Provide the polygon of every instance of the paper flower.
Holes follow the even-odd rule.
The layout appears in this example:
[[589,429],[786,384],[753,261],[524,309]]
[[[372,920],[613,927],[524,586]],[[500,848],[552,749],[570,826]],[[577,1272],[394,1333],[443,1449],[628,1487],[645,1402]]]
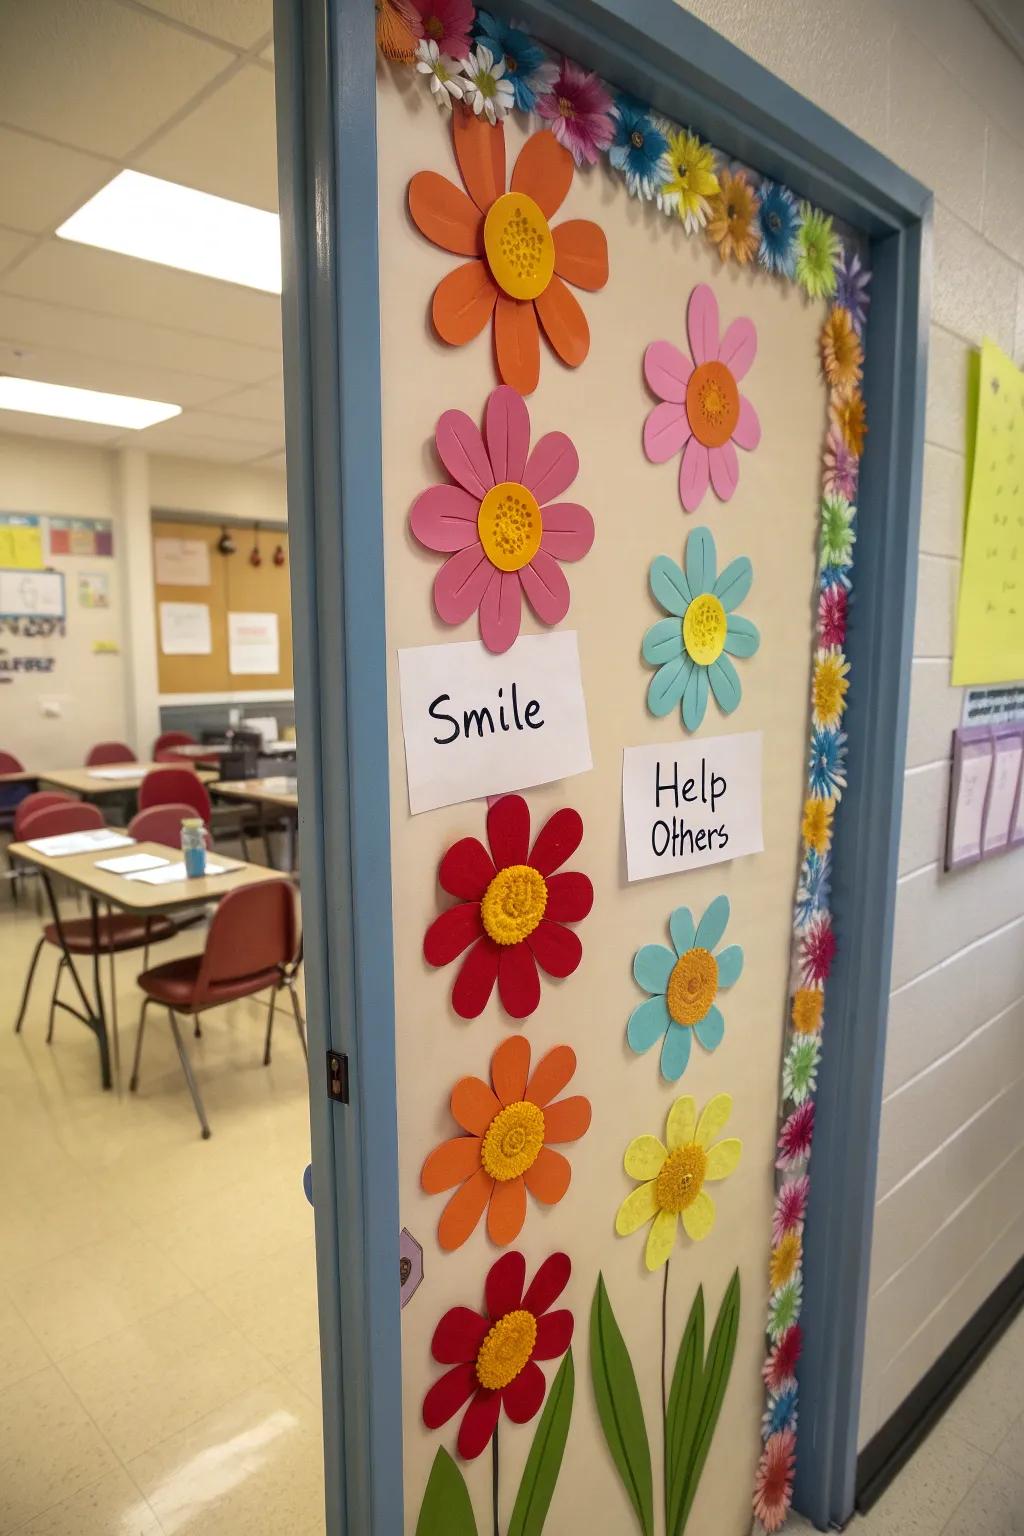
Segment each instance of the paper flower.
[[849,453],[858,458],[862,455],[867,428],[864,399],[858,389],[852,389],[835,397],[831,402],[830,411],[832,422],[836,426]]
[[831,308],[823,327],[820,338],[823,371],[830,388],[847,390],[859,383],[863,369],[863,349],[860,338],[853,326],[849,311],[840,306],[836,305]]
[[762,1418],[762,1437],[765,1441],[771,1436],[787,1430],[795,1433],[797,1422],[798,1391],[793,1384],[777,1394],[772,1393]]
[[482,42],[475,50],[469,52],[464,63],[465,78],[464,99],[475,117],[491,127],[501,123],[513,108],[515,99],[513,86],[507,78],[504,59],[496,59]]
[[784,1172],[805,1164],[809,1158],[813,1139],[815,1106],[812,1100],[794,1109],[781,1128],[777,1144],[776,1167]]
[[828,907],[830,895],[831,861],[828,854],[821,856],[812,852],[807,854],[801,866],[795,909],[795,924],[798,930],[803,930],[817,913]]
[[523,112],[535,112],[537,96],[549,90],[558,73],[557,66],[547,60],[544,51],[523,31],[504,22],[481,9],[477,13],[476,22],[478,39],[484,43],[495,57],[503,60],[505,65],[505,79],[511,83],[514,93],[516,107]]
[[785,1522],[790,1508],[796,1455],[796,1438],[792,1429],[786,1429],[770,1436],[765,1445],[757,1470],[753,1503],[754,1514],[764,1530],[771,1533],[780,1529]]
[[845,644],[847,627],[848,594],[841,586],[831,586],[823,589],[819,595],[818,618],[818,637],[820,645],[828,647],[836,646],[841,647]]
[[804,986],[820,986],[827,980],[836,951],[836,941],[829,914],[821,914],[802,934],[799,948],[801,976]]
[[731,172],[724,169],[719,176],[719,190],[710,200],[707,228],[708,237],[717,248],[722,262],[733,259],[743,266],[757,254],[760,243],[760,231],[757,219],[759,200],[744,171]]
[[849,566],[852,562],[856,534],[853,526],[857,508],[841,495],[826,495],[821,504],[820,550],[819,564],[822,570],[827,566]]
[[733,321],[719,340],[719,307],[711,287],[702,283],[694,287],[687,308],[687,329],[692,361],[669,341],[655,341],[646,348],[643,368],[648,385],[661,401],[646,417],[643,439],[646,456],[653,463],[664,463],[682,450],[678,489],[684,510],[692,512],[700,505],[710,482],[719,500],[729,501],[740,479],[736,446],[752,452],[760,442],[761,428],[755,408],[737,388],[756,357],[757,337],[754,323],[744,316]]
[[611,97],[597,75],[586,70],[564,58],[548,93],[537,98],[536,109],[538,115],[549,122],[552,134],[571,154],[577,166],[596,163],[600,152],[608,149],[615,135]]
[[801,827],[805,848],[820,854],[825,853],[831,845],[834,804],[830,799],[819,799],[811,797],[805,802]]
[[736,944],[714,953],[724,936],[730,913],[729,899],[722,894],[711,902],[696,928],[689,907],[678,907],[671,915],[668,926],[673,948],[657,944],[644,945],[634,957],[633,972],[637,983],[652,995],[632,1010],[627,1027],[627,1040],[634,1053],[643,1054],[662,1037],[661,1070],[667,1081],[677,1081],[688,1066],[692,1034],[707,1051],[716,1050],[725,1033],[725,1020],[716,1002],[719,991],[733,986],[743,971],[743,950]]
[[762,1376],[769,1391],[778,1392],[794,1384],[796,1368],[802,1351],[802,1331],[799,1324],[794,1324],[779,1339],[773,1346],[762,1368]]
[[802,1254],[802,1242],[799,1233],[787,1230],[774,1245],[770,1256],[769,1269],[769,1282],[772,1289],[777,1290],[787,1286],[792,1280],[800,1266]]
[[[799,987],[794,994],[791,1007],[791,1020],[796,1033],[804,1035],[819,1033],[822,1024],[824,993],[821,987]],[[811,802],[820,805],[826,802]]]
[[447,965],[469,948],[452,991],[452,1005],[460,1018],[476,1018],[484,1010],[496,982],[502,1006],[512,1018],[526,1018],[540,1002],[539,967],[552,977],[567,977],[578,967],[582,954],[580,939],[566,924],[580,922],[590,910],[594,892],[589,878],[578,872],[555,873],[579,846],[584,827],[578,811],[562,807],[547,820],[530,850],[530,813],[524,798],[508,794],[491,805],[487,813],[488,852],[476,838],[465,837],[448,849],[441,862],[438,877],[443,890],[460,899],[431,923],[424,940],[424,956],[432,967]]
[[616,1217],[616,1232],[621,1236],[631,1235],[647,1222],[652,1222],[645,1250],[645,1265],[652,1272],[667,1262],[675,1245],[680,1217],[687,1236],[698,1242],[711,1232],[715,1218],[715,1204],[703,1186],[706,1182],[723,1180],[737,1168],[743,1146],[739,1139],[714,1140],[730,1118],[732,1097],[724,1092],[710,1099],[697,1120],[695,1101],[689,1095],[678,1098],[670,1109],[666,1124],[666,1145],[652,1135],[639,1136],[627,1147],[623,1167],[632,1179],[644,1181],[622,1202]]
[[843,252],[836,269],[835,301],[849,312],[855,331],[862,336],[866,322],[869,302],[867,291],[872,273],[865,269],[858,254]]
[[754,576],[748,557],[736,557],[716,579],[717,558],[714,541],[708,528],[696,528],[690,533],[685,547],[686,574],[667,556],[657,556],[652,563],[649,580],[653,596],[671,617],[658,621],[645,634],[641,648],[645,660],[658,668],[648,687],[648,707],[654,715],[663,716],[680,703],[683,724],[690,732],[698,730],[705,715],[709,688],[724,713],[731,713],[741,700],[741,683],[729,655],[744,659],[756,653],[761,638],[755,624],[734,612],[749,590]]
[[474,7],[470,0],[410,0],[420,18],[424,38],[434,42],[442,54],[454,59],[465,59],[470,51],[470,34],[474,17]]
[[816,798],[839,800],[846,785],[845,765],[846,739],[845,733],[831,729],[814,729],[811,734],[808,782],[811,795]]
[[668,132],[665,178],[656,192],[657,205],[660,211],[678,216],[688,235],[705,226],[709,211],[709,200],[718,191],[719,183],[715,168],[714,151],[694,134],[684,130]]
[[849,687],[848,674],[850,669],[849,664],[841,650],[833,648],[818,648],[815,659],[812,681],[812,716],[814,726],[818,728],[837,728],[846,708],[846,696]]
[[793,279],[796,256],[795,244],[799,218],[796,202],[790,190],[769,180],[761,182],[759,190],[760,203],[758,219],[760,232],[760,240],[757,253],[759,264],[770,273]]
[[621,94],[615,101],[615,135],[608,152],[611,164],[623,173],[630,195],[649,201],[665,178],[668,169],[666,158],[668,140],[648,109],[631,97]]
[[557,500],[575,480],[580,463],[571,440],[560,431],[544,435],[530,452],[530,416],[523,398],[506,385],[493,390],[485,407],[484,436],[464,412],[449,409],[439,418],[435,438],[438,455],[454,482],[432,486],[418,496],[410,511],[410,528],[424,547],[449,556],[435,576],[433,592],[436,611],[445,624],[460,625],[477,612],[481,639],[490,652],[507,652],[519,635],[523,594],[540,622],[551,626],[564,619],[570,604],[569,586],[560,564],[581,559],[593,545],[594,527],[589,511],[576,503]]
[[565,283],[589,290],[602,289],[608,278],[607,242],[599,226],[588,220],[570,220],[552,229],[549,223],[569,192],[573,173],[572,159],[546,130],[533,135],[520,152],[506,193],[504,129],[468,113],[455,113],[452,122],[454,149],[466,191],[433,172],[418,172],[408,184],[409,214],[423,235],[444,250],[468,258],[437,284],[432,301],[432,320],[438,335],[450,345],[463,345],[477,336],[492,318],[498,373],[502,380],[527,395],[537,387],[540,364],[538,321],[556,354],[568,367],[577,367],[588,356],[590,336],[585,314]]
[[465,81],[461,71],[461,63],[441,53],[436,42],[423,38],[416,47],[416,71],[429,77],[430,89],[435,102],[442,111],[451,111],[453,100],[462,100]]
[[777,1196],[773,1216],[772,1241],[774,1245],[778,1245],[787,1233],[801,1233],[804,1227],[809,1190],[809,1179],[806,1174],[783,1185]]
[[449,1252],[461,1246],[472,1233],[486,1208],[488,1236],[502,1247],[518,1237],[526,1217],[526,1191],[548,1206],[560,1202],[571,1181],[571,1164],[550,1144],[576,1141],[586,1133],[591,1121],[591,1104],[581,1095],[552,1102],[571,1080],[576,1067],[576,1055],[567,1044],[548,1051],[530,1077],[531,1047],[523,1036],[506,1039],[493,1053],[489,1085],[477,1077],[462,1078],[451,1095],[451,1112],[466,1133],[444,1142],[432,1151],[421,1168],[421,1185],[428,1194],[437,1194],[459,1186],[445,1207],[437,1232],[441,1248]]
[[826,496],[841,496],[850,501],[856,501],[859,475],[859,458],[850,452],[839,428],[834,426],[829,430],[824,453],[824,464],[823,487]]
[[416,54],[417,43],[423,35],[422,22],[411,0],[374,0],[376,39],[377,46],[385,57],[397,62],[412,62]]
[[799,1316],[802,1300],[802,1279],[798,1276],[787,1282],[779,1289],[774,1292],[770,1301],[767,1331],[772,1340],[776,1341],[795,1324]]
[[783,1095],[799,1106],[815,1091],[817,1069],[820,1057],[820,1039],[814,1035],[794,1038],[783,1061]]
[[553,1360],[564,1355],[572,1340],[573,1316],[568,1310],[550,1311],[568,1282],[572,1266],[566,1253],[553,1253],[542,1263],[525,1294],[526,1260],[520,1252],[510,1252],[497,1259],[486,1278],[484,1310],[479,1313],[463,1306],[450,1309],[440,1320],[433,1336],[432,1355],[438,1363],[452,1367],[428,1390],[423,1403],[423,1419],[427,1429],[439,1429],[468,1403],[458,1435],[458,1452],[465,1460],[473,1460],[486,1448],[497,1428],[502,1405],[510,1419],[519,1425],[533,1419],[543,1403],[547,1383],[538,1362]]
[[800,222],[796,239],[795,277],[811,299],[833,296],[837,285],[836,266],[842,249],[840,240],[833,230],[833,219],[803,201],[799,208]]

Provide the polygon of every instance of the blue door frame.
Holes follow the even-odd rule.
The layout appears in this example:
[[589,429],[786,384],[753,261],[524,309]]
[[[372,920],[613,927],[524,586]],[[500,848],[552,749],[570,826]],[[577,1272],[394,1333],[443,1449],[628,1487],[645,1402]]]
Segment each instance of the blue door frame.
[[[374,0],[276,0],[275,26],[283,246],[287,456],[299,762],[315,1203],[324,1399],[328,1536],[401,1536],[402,1481],[395,1463],[401,1423],[397,1161],[381,471]],[[670,0],[516,0],[515,13],[541,37],[868,235],[874,272],[865,387],[872,436],[862,470],[855,602],[846,646],[857,681],[848,709],[848,783],[834,849],[834,904],[841,949],[832,977],[805,1255],[805,1327],[796,1505],[822,1530],[852,1515],[914,614],[929,296],[931,193]],[[350,1103],[328,1098],[326,1052],[348,1056]]]

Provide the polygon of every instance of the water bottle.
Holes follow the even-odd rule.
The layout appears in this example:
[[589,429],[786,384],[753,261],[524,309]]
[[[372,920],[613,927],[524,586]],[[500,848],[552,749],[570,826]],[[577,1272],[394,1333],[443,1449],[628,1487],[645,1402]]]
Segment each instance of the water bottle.
[[181,826],[181,845],[187,878],[201,878],[205,874],[208,834],[203,819],[196,817],[183,820]]

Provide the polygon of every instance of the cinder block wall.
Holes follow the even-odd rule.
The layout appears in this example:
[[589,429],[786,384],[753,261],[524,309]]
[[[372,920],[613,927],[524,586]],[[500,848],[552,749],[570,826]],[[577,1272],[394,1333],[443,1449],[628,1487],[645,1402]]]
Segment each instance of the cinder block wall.
[[958,722],[962,695],[948,686],[964,496],[965,379],[969,348],[989,336],[1024,364],[1024,65],[967,0],[690,0],[688,8],[930,186],[936,195],[933,296],[917,619],[865,1373],[860,1439],[867,1442],[1024,1252],[1024,1119],[1019,1106],[1024,1070],[1024,851],[951,877],[940,870],[952,730]]

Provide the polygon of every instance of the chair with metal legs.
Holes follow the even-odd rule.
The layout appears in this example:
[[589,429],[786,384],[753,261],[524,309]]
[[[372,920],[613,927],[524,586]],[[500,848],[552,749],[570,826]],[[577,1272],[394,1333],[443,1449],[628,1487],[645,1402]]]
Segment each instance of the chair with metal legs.
[[276,1000],[281,990],[287,990],[303,1053],[308,1063],[308,1051],[305,1030],[305,1022],[300,1008],[295,984],[298,971],[301,966],[303,957],[302,942],[300,937],[298,949],[293,961],[282,969],[280,982],[272,994],[269,1009],[264,1055],[264,1066],[270,1065],[271,1056],[271,1044]]

